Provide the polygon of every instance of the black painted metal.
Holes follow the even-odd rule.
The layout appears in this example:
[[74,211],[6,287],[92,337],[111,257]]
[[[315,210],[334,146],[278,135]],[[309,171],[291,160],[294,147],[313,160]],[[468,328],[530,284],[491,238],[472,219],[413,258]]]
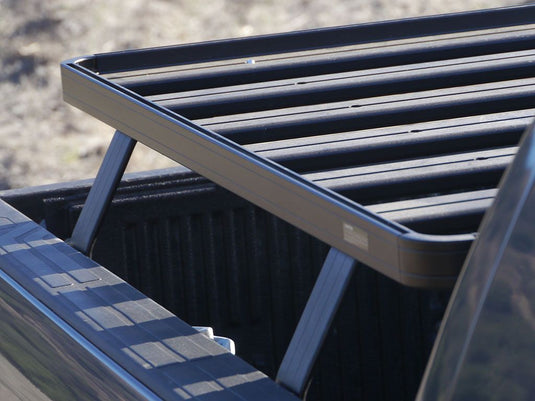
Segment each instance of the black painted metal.
[[[503,180],[495,202],[486,214],[478,237],[466,261],[454,291],[418,393],[417,401],[473,399],[474,393],[480,399],[509,399],[514,391],[514,398],[529,399],[534,394],[532,377],[524,373],[533,360],[533,328],[531,318],[522,311],[532,310],[534,301],[531,274],[534,261],[533,230],[535,223],[535,128],[531,126],[522,141],[518,154]],[[509,383],[504,388],[502,379],[506,377]],[[478,383],[488,383],[482,389]]]
[[136,141],[125,135],[117,131],[114,136],[107,151],[94,183],[88,195],[85,205],[74,229],[71,237],[68,241],[70,245],[87,255],[96,235],[101,222],[124,172],[132,152],[135,146]]
[[[523,7],[474,11],[461,14],[444,15],[341,27],[240,39],[216,41],[199,44],[195,44],[103,54],[97,55],[96,59],[86,61],[84,65],[103,73],[127,72],[127,75],[135,75],[136,70],[169,66],[176,68],[177,64],[191,64],[240,58],[244,56],[253,57],[284,53],[320,50],[353,45],[412,39],[415,44],[421,36],[444,34],[459,34],[481,30],[495,30],[500,27],[510,27],[533,24],[533,8]],[[482,40],[475,38],[466,41],[469,46],[453,46],[447,47],[450,51],[445,57],[451,56],[452,51],[456,54],[463,54],[466,47],[478,48],[489,47],[499,42],[503,51],[510,51],[518,47],[507,36],[499,41]],[[522,33],[519,37],[530,34]]]
[[246,144],[299,137],[373,128],[403,124],[414,124],[428,121],[462,117],[534,108],[535,104],[535,78],[512,80],[426,91],[418,91],[393,95],[338,102],[333,102],[281,109],[274,107],[270,109],[251,113],[227,115],[196,121],[201,125],[241,144]]
[[355,263],[354,259],[333,248],[331,248],[315,284],[281,364],[277,374],[277,381],[298,395],[302,397],[309,380],[313,367],[327,335],[351,277]]
[[[244,113],[269,109],[276,105],[277,109],[347,100],[353,102],[357,99],[467,85],[532,77],[532,68],[535,57],[531,49],[517,52],[509,52],[410,64],[403,64],[379,68],[363,69],[361,64],[355,70],[330,74],[313,75],[309,70],[295,78],[261,81],[256,75],[254,83],[233,85],[222,79],[222,83],[205,89],[191,90],[179,87],[177,92],[170,92],[168,87],[161,94],[147,97],[152,101],[192,119],[210,118],[219,115]],[[178,72],[174,81],[181,79]],[[225,74],[227,69],[220,73]]]

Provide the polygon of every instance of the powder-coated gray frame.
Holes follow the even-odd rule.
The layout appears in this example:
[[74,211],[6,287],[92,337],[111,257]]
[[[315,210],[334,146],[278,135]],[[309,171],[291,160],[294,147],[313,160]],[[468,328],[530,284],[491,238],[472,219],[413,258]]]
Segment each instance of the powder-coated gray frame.
[[451,286],[473,239],[473,235],[437,236],[420,234],[375,215],[356,203],[303,179],[296,174],[250,152],[214,133],[195,125],[182,117],[150,103],[137,95],[106,80],[79,65],[83,59],[62,64],[62,75],[65,100],[78,107],[134,139],[154,149],[291,223],[334,247],[403,284],[422,287]]

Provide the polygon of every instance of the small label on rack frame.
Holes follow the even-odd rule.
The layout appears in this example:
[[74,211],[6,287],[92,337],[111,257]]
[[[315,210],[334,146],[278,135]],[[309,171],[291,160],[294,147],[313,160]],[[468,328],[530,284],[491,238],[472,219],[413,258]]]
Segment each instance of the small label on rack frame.
[[343,234],[344,240],[358,247],[367,251],[368,249],[368,233],[360,228],[345,222],[343,224]]

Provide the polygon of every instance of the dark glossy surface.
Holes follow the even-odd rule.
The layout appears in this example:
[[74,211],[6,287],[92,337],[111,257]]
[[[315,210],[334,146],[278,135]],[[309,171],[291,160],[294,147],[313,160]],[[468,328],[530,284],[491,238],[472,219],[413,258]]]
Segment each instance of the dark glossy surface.
[[159,400],[152,394],[80,336],[21,288],[0,270],[0,398],[4,401],[21,400]]
[[535,180],[535,131],[533,127],[528,130],[518,155],[504,180],[495,204],[489,211],[482,226],[480,238],[476,242],[468,258],[448,311],[446,320],[436,345],[417,399],[421,400],[535,400],[535,382],[532,377],[535,366],[535,239],[534,235],[535,219],[535,193],[533,185]]

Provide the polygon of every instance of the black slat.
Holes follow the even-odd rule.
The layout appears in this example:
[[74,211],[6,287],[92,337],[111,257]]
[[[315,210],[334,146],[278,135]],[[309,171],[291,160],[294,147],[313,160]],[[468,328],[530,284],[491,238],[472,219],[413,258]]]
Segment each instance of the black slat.
[[102,73],[127,71],[203,61],[241,57],[245,54],[250,57],[261,55],[333,47],[357,43],[377,42],[395,39],[415,38],[430,35],[462,32],[523,25],[533,23],[535,10],[531,5],[515,8],[480,10],[456,14],[434,16],[333,28],[326,28],[306,31],[231,40],[233,46],[229,46],[229,40],[224,40],[202,43],[113,53],[98,55],[96,60],[87,60],[88,67],[97,68]]
[[281,80],[231,86],[217,87],[195,91],[184,91],[148,97],[149,100],[192,119],[206,118],[228,114],[233,114],[330,102],[349,100],[407,92],[411,92],[511,79],[529,78],[532,74],[535,52],[531,49],[527,51],[489,55],[416,64],[405,64],[393,67],[381,68],[315,76],[306,75],[287,80]]
[[432,196],[424,198],[406,200],[367,206],[368,209],[377,213],[390,220],[395,221],[419,232],[424,232],[428,234],[451,234],[463,232],[476,232],[485,211],[492,204],[498,189],[487,189],[485,190],[473,191],[444,195]]
[[196,122],[240,144],[286,139],[298,136],[317,135],[350,130],[365,129],[435,120],[502,112],[518,109],[527,109],[535,107],[535,78],[474,85],[363,99],[266,111],[234,115],[198,120]]
[[246,148],[260,155],[301,173],[309,171],[336,168],[427,156],[516,145],[524,131],[535,115],[535,109],[528,109],[509,112],[419,123],[400,126],[393,126],[367,130],[345,132],[318,136],[293,138],[285,140],[266,142],[247,145]]
[[521,51],[531,49],[535,34],[531,26],[526,26],[525,30],[520,27],[510,28],[501,32],[497,28],[481,33],[459,33],[441,38],[434,37],[413,39],[400,42],[397,38],[391,42],[362,45],[347,49],[331,49],[321,52],[288,54],[238,58],[231,61],[191,65],[180,68],[175,64],[170,71],[158,71],[152,74],[148,71],[138,72],[125,77],[112,74],[106,76],[115,82],[144,96],[188,90],[195,90],[232,85],[293,78],[308,75],[330,74],[363,69],[376,68],[404,64],[419,63],[503,52]]
[[372,203],[410,197],[418,197],[425,193],[430,194],[451,191],[469,190],[475,187],[491,187],[496,186],[507,165],[513,160],[517,147],[506,148],[433,157],[416,159],[337,170],[333,170],[316,173],[305,174],[304,177],[320,185],[345,195],[362,203]]

